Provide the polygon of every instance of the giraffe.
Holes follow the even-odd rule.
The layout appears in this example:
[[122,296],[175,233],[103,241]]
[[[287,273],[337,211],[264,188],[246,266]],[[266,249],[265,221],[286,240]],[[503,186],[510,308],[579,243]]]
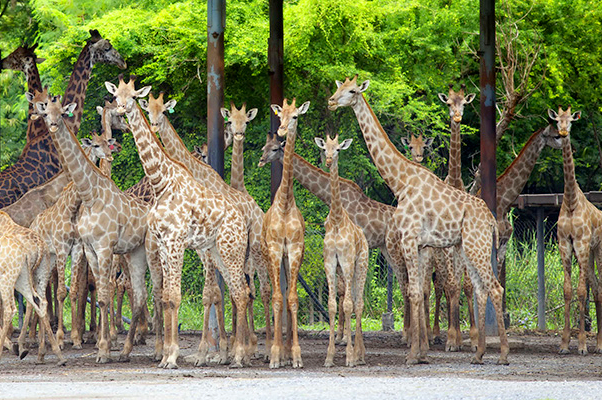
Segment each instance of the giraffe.
[[[65,189],[55,204],[41,213],[35,218],[30,227],[44,239],[50,251],[51,267],[57,269],[58,275],[57,297],[58,301],[57,313],[58,317],[58,328],[56,334],[59,345],[63,347],[64,334],[63,315],[64,300],[67,296],[65,280],[65,265],[68,257],[79,238],[76,232],[77,216],[81,202],[76,189],[71,182]],[[110,162],[113,158],[112,154],[115,142],[113,138],[107,140],[104,136],[93,135],[92,139],[86,138],[82,139],[82,147],[89,150],[90,161],[94,164],[100,159],[105,159]],[[76,306],[76,297],[78,289],[77,285],[71,294],[72,310],[72,316],[75,316]],[[78,273],[77,268],[72,268],[73,283],[77,282]]]
[[[255,201],[250,195],[241,192],[226,184],[219,174],[212,168],[198,159],[190,153],[163,112],[167,110],[160,95],[158,99],[150,98],[149,102],[141,101],[141,107],[149,112],[149,119],[152,128],[157,130],[162,140],[168,156],[183,163],[200,183],[206,188],[223,195],[243,213],[248,234],[248,242],[249,256],[246,260],[244,272],[252,278],[255,270],[259,276],[261,297],[266,318],[266,351],[271,345],[271,326],[269,314],[270,288],[268,274],[268,259],[260,240],[264,213]],[[221,295],[218,291],[217,283],[213,279],[215,274],[209,273],[209,282],[205,282],[204,291],[208,291],[207,297],[221,303]],[[202,350],[192,357],[196,366],[207,364],[208,360],[205,346]],[[250,341],[253,349],[250,353],[255,353],[257,339],[251,318]],[[249,304],[249,313],[254,308]],[[225,361],[223,355],[220,358],[220,362]],[[206,258],[204,262],[211,262]],[[206,270],[213,268],[209,266]]]
[[597,341],[595,353],[602,353],[602,331],[599,326],[602,321],[602,287],[595,275],[594,260],[600,274],[602,266],[602,212],[586,199],[576,180],[574,163],[570,138],[571,123],[581,118],[581,110],[572,114],[570,105],[565,111],[560,106],[558,112],[548,109],[548,116],[557,122],[557,129],[561,137],[562,145],[564,180],[564,190],[563,199],[559,215],[557,232],[559,248],[564,270],[564,278],[565,322],[559,354],[569,354],[570,328],[570,305],[572,298],[572,285],[571,281],[572,265],[572,257],[574,252],[579,266],[579,278],[577,292],[579,303],[579,318],[578,353],[585,356],[588,352],[586,343],[585,326],[585,309],[587,298],[587,281],[591,285],[595,303],[598,328]]
[[[344,330],[347,338],[346,359],[346,366],[354,366],[358,364],[365,364],[365,349],[363,341],[361,323],[363,304],[364,287],[368,266],[368,245],[365,235],[360,227],[354,224],[342,205],[338,172],[338,165],[339,151],[347,149],[351,145],[352,139],[347,139],[339,144],[338,135],[331,139],[328,134],[325,141],[321,138],[315,138],[316,145],[325,151],[326,165],[330,170],[330,180],[331,196],[330,211],[325,223],[324,254],[324,264],[329,290],[329,300],[328,304],[330,324],[330,337],[325,366],[330,367],[334,366],[335,344],[335,320],[337,308],[336,295],[336,283],[337,267],[340,267],[345,286],[343,304],[345,317]],[[356,315],[356,323],[355,346],[351,343],[351,314],[353,310]]]
[[[287,358],[292,357],[292,368],[299,368],[303,367],[298,337],[297,314],[298,310],[297,277],[302,261],[304,250],[304,243],[305,223],[302,215],[296,206],[293,189],[292,162],[296,137],[298,116],[306,113],[309,107],[309,100],[299,107],[295,107],[296,99],[289,105],[286,98],[282,107],[276,104],[272,104],[271,108],[280,119],[280,125],[277,132],[278,136],[287,138],[287,145],[284,150],[282,179],[271,206],[264,216],[262,232],[262,244],[269,257],[269,273],[273,288],[272,303],[274,318],[274,340],[271,347],[270,362],[270,368],[278,368],[283,365]],[[286,347],[282,349],[282,309],[283,298],[280,285],[280,267],[284,256],[288,260],[284,264],[288,269],[287,273],[289,285],[286,302],[288,312],[287,335]],[[264,161],[260,160],[259,167],[264,166]]]
[[[120,75],[119,86],[105,82],[108,91],[115,96],[119,107],[127,116],[145,172],[154,188],[157,200],[148,215],[149,234],[158,242],[163,278],[162,300],[165,317],[164,355],[158,367],[177,368],[177,359],[179,355],[178,332],[178,312],[181,299],[181,272],[184,249],[190,247],[198,251],[207,251],[214,264],[223,275],[238,309],[245,311],[250,294],[244,275],[244,261],[247,248],[247,234],[242,213],[221,194],[204,187],[193,176],[184,165],[170,158],[151,129],[135,99],[146,96],[152,87],[148,86],[136,90],[134,85],[135,77],[131,76],[127,85]],[[246,329],[246,318],[239,318],[232,367],[242,367],[242,363],[248,356],[248,351],[245,347]],[[203,337],[199,351],[203,350],[202,346],[207,346],[209,303],[205,303]],[[160,327],[156,327],[158,336]]]
[[3,234],[0,238],[0,299],[2,299],[3,314],[2,329],[0,336],[0,358],[8,330],[12,325],[12,319],[16,311],[13,299],[13,289],[19,291],[30,304],[29,311],[33,308],[39,316],[41,321],[40,338],[40,344],[38,352],[38,362],[43,363],[45,352],[45,334],[47,333],[54,353],[59,360],[57,366],[65,365],[66,361],[51,328],[46,311],[46,299],[39,294],[43,291],[43,283],[49,276],[49,269],[48,250],[43,240],[34,232],[13,222],[7,214],[0,211],[0,224]]
[[484,201],[445,184],[429,170],[407,159],[394,147],[362,94],[368,88],[369,80],[357,86],[357,74],[352,80],[346,79],[345,83],[337,81],[338,90],[329,98],[329,109],[333,111],[338,108],[348,106],[352,108],[356,116],[369,151],[381,175],[398,199],[398,205],[387,233],[387,246],[392,257],[405,261],[409,280],[408,289],[411,302],[411,348],[406,360],[407,365],[427,361],[426,354],[428,347],[423,302],[424,269],[419,262],[419,248],[426,246],[435,247],[456,247],[456,253],[468,266],[469,273],[475,287],[479,311],[478,325],[479,333],[477,351],[471,363],[481,364],[486,345],[485,340],[485,305],[489,294],[497,314],[497,320],[500,337],[500,356],[498,363],[507,365],[508,342],[502,316],[501,301],[503,289],[493,274],[490,262],[493,239],[498,236],[496,222]]
[[420,163],[424,160],[424,151],[432,145],[434,138],[423,138],[422,132],[419,136],[411,135],[411,137],[402,137],[402,144],[408,147],[410,151],[413,161]]
[[232,151],[231,181],[230,185],[237,190],[248,194],[244,184],[244,161],[243,152],[246,128],[248,123],[256,117],[258,111],[256,107],[246,112],[246,104],[243,104],[240,110],[231,102],[231,110],[222,107],[220,110],[226,124],[226,131],[228,131],[228,137],[232,137],[233,142]]
[[127,360],[132,349],[133,339],[146,297],[145,275],[148,256],[152,276],[156,258],[151,241],[146,241],[147,217],[149,206],[125,194],[87,158],[72,132],[68,130],[63,118],[64,114],[72,113],[78,104],[70,103],[63,107],[57,95],[48,104],[40,102],[36,104],[38,111],[44,118],[57,149],[61,152],[66,163],[64,167],[71,177],[82,202],[82,206],[77,229],[84,246],[86,258],[96,279],[100,309],[100,330],[96,363],[105,363],[110,361],[109,330],[107,308],[110,300],[109,287],[109,277],[113,254],[129,254],[131,261],[131,275],[134,291],[132,323],[119,360]]
[[[27,143],[22,153],[16,163],[0,173],[0,208],[10,205],[30,189],[47,181],[56,175],[60,170],[63,163],[44,124],[35,122],[32,126],[36,130],[28,134],[33,140]],[[93,66],[97,63],[104,63],[116,65],[124,70],[127,66],[120,54],[113,48],[108,40],[102,38],[97,30],[90,30],[90,37],[81,52],[72,72],[63,100],[63,104],[74,102],[78,104],[72,119],[66,119],[67,126],[76,136],[78,131],[83,113],[83,106],[87,88]],[[33,94],[36,90],[41,91],[41,84],[39,89],[34,88]]]

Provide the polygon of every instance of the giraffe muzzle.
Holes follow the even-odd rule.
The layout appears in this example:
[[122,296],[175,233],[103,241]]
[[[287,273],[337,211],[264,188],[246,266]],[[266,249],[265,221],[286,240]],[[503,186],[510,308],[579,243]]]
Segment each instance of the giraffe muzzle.
[[151,124],[151,131],[154,133],[158,132],[159,128],[158,124]]
[[569,135],[569,131],[567,130],[559,130],[559,132],[558,132],[561,137],[565,137]]
[[453,120],[455,120],[453,121],[457,123],[461,122],[462,118],[462,115],[454,115]]
[[53,124],[48,128],[50,132],[55,133],[58,131],[58,125],[54,124]]
[[335,100],[331,98],[328,102],[328,109],[331,111],[333,111],[337,109],[338,108],[338,104],[337,104],[336,100]]

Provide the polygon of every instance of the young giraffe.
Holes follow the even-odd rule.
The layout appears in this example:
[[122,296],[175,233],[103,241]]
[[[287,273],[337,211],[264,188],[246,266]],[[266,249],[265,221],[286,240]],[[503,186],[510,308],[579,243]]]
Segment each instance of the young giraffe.
[[[297,279],[304,252],[305,223],[302,215],[298,209],[295,202],[293,187],[292,161],[296,139],[298,116],[307,112],[310,104],[308,100],[297,109],[294,98],[290,106],[285,98],[282,107],[273,103],[271,108],[280,119],[280,125],[277,132],[280,137],[287,137],[287,145],[284,152],[282,176],[281,182],[270,208],[266,213],[263,221],[262,236],[262,244],[269,257],[269,273],[273,288],[272,303],[274,318],[274,341],[271,347],[270,368],[278,368],[283,365],[288,358],[292,356],[292,363],[293,369],[303,367],[298,337],[297,313],[298,309]],[[289,285],[286,302],[288,312],[287,335],[286,347],[282,350],[282,313],[283,298],[280,285],[280,268],[284,256],[289,263],[284,263],[288,268]],[[259,161],[259,167],[263,166],[265,162]]]
[[[345,317],[344,328],[347,339],[346,358],[346,366],[354,366],[360,364],[365,364],[365,350],[362,333],[361,322],[363,307],[364,286],[368,267],[368,244],[362,229],[352,221],[342,204],[338,171],[339,151],[348,149],[353,139],[347,139],[339,145],[338,134],[333,140],[327,135],[326,142],[321,138],[315,138],[316,145],[325,151],[326,165],[330,170],[330,182],[331,194],[330,211],[325,223],[324,254],[324,264],[329,290],[329,300],[328,304],[330,325],[330,337],[325,366],[330,367],[334,366],[335,346],[335,321],[337,308],[336,295],[337,289],[336,285],[337,265],[341,269],[345,287],[343,305]],[[351,334],[351,311],[355,311],[356,323],[355,346],[352,345]]]
[[338,89],[329,100],[329,109],[334,110],[340,107],[349,106],[354,110],[370,153],[380,173],[398,199],[399,203],[387,234],[387,246],[392,257],[406,263],[409,282],[408,289],[411,302],[411,323],[412,329],[411,348],[406,360],[408,365],[426,361],[426,352],[428,348],[423,302],[423,283],[425,271],[420,267],[418,249],[425,246],[436,247],[456,247],[457,254],[467,262],[470,276],[475,286],[479,310],[479,329],[478,348],[472,362],[480,364],[485,350],[485,309],[488,293],[491,298],[497,314],[501,351],[498,363],[506,364],[509,350],[502,314],[501,301],[503,289],[493,274],[490,261],[494,234],[497,238],[497,224],[484,201],[445,184],[429,170],[404,158],[391,142],[362,94],[368,88],[369,80],[357,85],[356,78],[337,83]]
[[[27,144],[17,162],[0,173],[0,208],[10,205],[31,188],[38,186],[54,177],[60,170],[64,163],[56,149],[43,121],[34,120],[33,124],[28,123],[28,137],[36,138]],[[67,126],[76,136],[83,116],[83,107],[87,88],[93,66],[97,63],[104,63],[118,66],[124,70],[127,66],[120,54],[113,48],[108,40],[102,38],[97,30],[90,30],[91,36],[82,50],[72,72],[63,101],[63,105],[74,101],[79,105],[74,111],[73,118],[66,120]],[[34,89],[31,93],[42,90],[41,86]]]
[[419,136],[411,135],[411,137],[404,137],[401,139],[403,145],[408,147],[410,151],[413,161],[420,163],[424,160],[424,151],[432,145],[434,138],[423,138],[422,132]]
[[43,283],[47,280],[50,273],[48,250],[43,240],[33,231],[14,223],[6,213],[0,211],[0,228],[4,234],[0,238],[0,299],[2,299],[3,314],[2,329],[0,336],[0,358],[8,330],[12,325],[12,319],[16,311],[13,299],[13,290],[19,291],[29,303],[28,312],[32,307],[39,316],[42,322],[39,336],[40,342],[38,353],[38,362],[43,363],[45,352],[45,333],[47,333],[51,343],[53,351],[59,360],[57,365],[65,365],[66,361],[61,352],[60,348],[51,328],[46,310],[46,299],[38,294],[44,290]]
[[120,359],[127,359],[132,349],[134,336],[138,322],[143,312],[143,306],[146,300],[145,274],[147,266],[147,257],[151,266],[151,275],[154,275],[155,253],[151,251],[152,243],[145,242],[149,206],[138,201],[125,194],[87,158],[75,137],[67,128],[63,119],[64,114],[73,112],[76,102],[63,107],[59,99],[56,95],[48,104],[36,103],[39,113],[43,116],[54,141],[67,163],[64,167],[70,174],[83,205],[77,228],[80,237],[84,245],[86,258],[96,279],[101,319],[98,346],[97,363],[110,362],[109,329],[107,308],[110,301],[109,282],[113,254],[130,254],[132,267],[131,274],[134,291],[134,298],[132,304],[132,323]]
[[574,252],[579,265],[579,280],[577,290],[577,294],[579,302],[579,318],[578,353],[585,356],[588,352],[586,343],[585,326],[585,313],[587,297],[587,280],[591,286],[595,303],[598,328],[597,340],[595,353],[602,353],[602,330],[599,326],[602,322],[602,285],[596,277],[594,267],[594,260],[597,266],[599,276],[602,271],[602,212],[586,199],[576,180],[574,163],[570,138],[571,123],[581,117],[581,111],[571,113],[571,107],[564,111],[560,106],[558,113],[550,109],[548,111],[549,117],[557,122],[557,128],[562,140],[563,166],[564,176],[564,190],[563,199],[559,216],[557,232],[560,252],[564,270],[565,322],[559,354],[569,354],[570,328],[570,304],[572,300],[572,285],[571,281],[572,265],[572,257]]
[[[106,81],[105,86],[115,97],[120,109],[126,113],[145,172],[154,188],[157,201],[149,213],[148,220],[149,232],[158,242],[163,275],[163,311],[165,315],[165,334],[164,355],[159,367],[176,368],[179,354],[178,333],[178,312],[181,299],[181,276],[184,250],[189,247],[202,252],[207,252],[227,283],[232,297],[238,309],[245,310],[250,297],[250,292],[244,277],[244,263],[248,238],[242,213],[221,194],[207,189],[197,182],[185,166],[167,155],[135,101],[137,97],[146,96],[150,90],[150,85],[136,91],[133,76],[127,85],[120,75],[119,86]],[[241,367],[249,355],[245,348],[246,330],[246,319],[239,317],[231,367]],[[204,302],[205,307],[203,337],[199,351],[204,351],[208,344],[208,329],[209,305]],[[157,335],[161,334],[157,326]]]
[[[252,197],[227,185],[215,170],[195,157],[190,153],[165,115],[167,108],[164,103],[160,95],[158,99],[150,98],[149,102],[141,101],[142,108],[146,108],[149,113],[151,128],[159,132],[167,153],[171,157],[182,162],[203,186],[215,192],[223,195],[243,213],[248,234],[249,245],[248,243],[249,255],[246,259],[245,272],[251,278],[256,270],[259,276],[261,297],[266,317],[266,352],[271,343],[271,325],[269,315],[270,287],[268,283],[268,260],[260,241],[264,213]],[[221,303],[221,295],[213,274],[209,274],[209,281],[205,282],[204,293],[207,292],[207,301]],[[195,365],[203,365],[207,363],[207,354],[204,350],[193,356]],[[254,331],[250,331],[250,338],[253,354],[257,344],[257,338]],[[252,304],[248,308],[252,310]],[[212,269],[210,264],[208,270]]]

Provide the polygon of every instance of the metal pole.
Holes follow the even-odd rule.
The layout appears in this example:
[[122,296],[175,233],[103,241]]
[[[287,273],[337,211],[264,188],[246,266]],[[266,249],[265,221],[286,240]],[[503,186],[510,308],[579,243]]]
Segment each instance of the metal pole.
[[[268,41],[268,72],[270,79],[270,104],[275,104],[282,105],[283,101],[284,70],[283,27],[283,0],[269,0],[269,17],[270,35]],[[271,199],[272,203],[281,181],[282,175],[282,164],[274,161],[271,165]],[[285,300],[288,287],[288,283],[286,271],[283,263],[281,263],[280,274],[280,281],[282,294]],[[270,131],[275,133],[280,125],[280,119],[270,110]],[[282,318],[284,330],[287,319],[287,307],[284,305]]]
[[[226,7],[225,0],[208,0],[207,5],[207,129],[208,161],[211,167],[224,177],[224,122],[220,112],[224,98],[224,38]],[[211,335],[210,342],[215,345],[213,350],[217,350],[219,331],[215,307],[211,306],[210,310],[209,329]],[[216,271],[217,278],[222,297],[222,313],[224,305],[224,283],[220,273]]]
[[[495,0],[480,0],[480,104],[481,122],[480,126],[481,138],[480,144],[481,154],[482,197],[495,217],[496,213],[496,146],[495,127],[496,114],[495,105],[496,101],[495,96]],[[486,334],[491,335],[497,335],[497,327],[494,309],[489,299],[486,310]],[[494,245],[491,258],[494,275],[498,275],[496,250]]]
[[544,331],[546,330],[545,310],[545,273],[544,269],[545,265],[544,250],[545,252],[544,243],[544,211],[541,207],[537,209],[537,224],[536,228],[537,246],[538,281],[538,329]]
[[304,279],[300,273],[297,278],[309,296],[311,301],[313,302],[315,306],[325,319],[328,323],[330,322],[328,313],[324,308],[320,302],[317,295],[315,294],[311,288]]

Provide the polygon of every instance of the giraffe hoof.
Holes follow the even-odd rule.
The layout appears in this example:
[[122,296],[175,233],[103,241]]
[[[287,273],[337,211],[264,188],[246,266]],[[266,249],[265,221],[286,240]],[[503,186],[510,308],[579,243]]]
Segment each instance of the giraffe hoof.
[[459,352],[460,350],[460,346],[449,344],[451,345],[446,345],[446,347],[445,351],[448,352]]
[[506,359],[504,359],[500,358],[497,362],[498,365],[509,365],[509,361]]
[[570,354],[570,350],[569,352],[568,348],[561,348],[558,353],[558,354],[563,355],[565,355]]
[[279,361],[270,361],[270,366],[269,364],[270,369],[277,369],[281,367],[281,365]]
[[596,348],[594,352],[596,354],[602,354],[602,348]]
[[327,368],[334,367],[335,365],[333,361],[334,360],[326,360],[324,364],[324,367],[329,367]]
[[34,363],[37,365],[43,365],[45,364],[45,360],[43,358],[41,359],[37,359]]
[[166,369],[178,369],[178,365],[175,363],[169,362],[163,367]]
[[12,347],[13,354],[18,355],[20,355],[20,351],[18,343],[14,343],[13,342]]
[[349,360],[347,361],[346,362],[346,367],[356,367],[356,363],[354,361],[350,360]]
[[482,365],[484,364],[482,360],[483,359],[477,358],[476,356],[472,358],[471,363],[471,364],[476,365]]
[[582,349],[579,349],[578,352],[579,355],[585,356],[589,353],[588,352],[586,348]]
[[241,362],[234,362],[230,364],[229,367],[231,369],[243,368],[243,366]]
[[77,350],[81,350],[83,348],[81,343],[75,343],[72,345],[72,349]]
[[419,364],[419,360],[417,358],[411,357],[407,357],[406,360],[406,365],[408,366],[415,365]]
[[97,364],[105,364],[111,362],[111,359],[107,356],[99,356],[101,355],[97,356],[96,361]]
[[124,354],[120,354],[117,361],[122,363],[126,362],[130,362],[131,361],[129,355]]
[[19,353],[19,359],[23,359],[28,355],[29,351],[28,349],[24,349],[23,351]]
[[67,364],[67,360],[63,358],[59,359],[59,360],[56,365],[59,366],[65,366]]

